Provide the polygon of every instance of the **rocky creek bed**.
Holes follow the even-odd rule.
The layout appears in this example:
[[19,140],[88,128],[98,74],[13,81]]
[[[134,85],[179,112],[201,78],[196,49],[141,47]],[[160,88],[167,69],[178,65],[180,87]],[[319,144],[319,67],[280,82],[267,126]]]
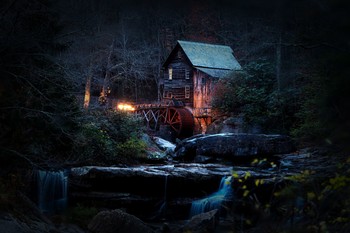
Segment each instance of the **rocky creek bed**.
[[[7,227],[5,232],[53,232],[82,232],[87,231],[97,233],[120,232],[181,232],[230,232],[233,223],[232,218],[215,209],[190,218],[189,214],[193,201],[205,198],[218,190],[220,182],[223,177],[232,177],[231,185],[233,189],[232,201],[239,200],[247,189],[242,186],[254,187],[254,197],[261,203],[268,202],[276,189],[285,185],[287,178],[301,173],[306,170],[314,170],[314,175],[331,176],[337,165],[337,160],[330,160],[323,149],[319,148],[296,150],[287,137],[261,135],[259,141],[255,136],[240,134],[241,138],[232,134],[216,135],[216,143],[205,143],[209,137],[196,137],[185,140],[176,147],[172,147],[172,154],[166,147],[162,150],[169,154],[155,164],[148,163],[131,166],[115,166],[111,167],[89,166],[73,167],[66,171],[68,184],[68,205],[72,207],[77,206],[94,207],[101,211],[84,230],[73,226],[60,225],[56,226],[48,219],[39,214],[40,210],[36,211],[38,222],[33,227],[27,218],[25,222],[5,213],[0,219],[0,224]],[[265,153],[267,146],[271,147],[272,153]],[[235,141],[234,143],[228,143],[228,138]],[[242,137],[248,139],[242,143]],[[124,226],[116,231],[116,227]]]
[[[123,208],[128,212],[146,220],[155,219],[187,219],[192,201],[205,197],[217,190],[222,177],[234,175],[233,184],[233,189],[238,189],[241,185],[238,180],[245,179],[249,173],[249,182],[253,183],[257,180],[262,180],[262,185],[255,191],[260,198],[268,198],[276,184],[284,182],[285,178],[298,174],[304,170],[323,171],[325,166],[336,166],[331,162],[316,156],[314,152],[301,151],[295,153],[278,155],[279,160],[255,159],[256,163],[248,166],[242,165],[183,163],[160,165],[146,165],[126,167],[99,167],[93,166],[72,168],[69,176],[70,184],[70,204],[94,205],[104,208]],[[167,204],[163,212],[158,212],[163,204]]]

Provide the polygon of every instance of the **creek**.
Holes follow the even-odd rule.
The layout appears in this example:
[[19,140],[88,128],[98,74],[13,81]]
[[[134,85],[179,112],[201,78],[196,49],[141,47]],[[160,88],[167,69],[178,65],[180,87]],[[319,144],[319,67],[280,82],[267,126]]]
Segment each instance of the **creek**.
[[[68,206],[72,207],[78,205],[109,209],[121,208],[138,217],[145,220],[168,219],[188,219],[196,214],[217,208],[225,201],[233,201],[234,195],[240,185],[236,180],[243,179],[248,173],[251,180],[263,179],[265,184],[260,187],[268,191],[270,186],[276,183],[276,177],[283,177],[295,174],[300,170],[294,164],[312,160],[309,154],[288,154],[281,158],[279,167],[254,166],[238,166],[219,164],[179,163],[159,165],[141,165],[125,167],[103,167],[93,166],[77,167],[62,171],[37,171],[37,203],[42,212],[50,214],[61,212]],[[235,179],[230,178],[235,173]]]
[[37,204],[41,212],[48,214],[61,213],[67,208],[68,200],[68,170],[55,171],[51,171],[39,170],[36,172],[37,192]]

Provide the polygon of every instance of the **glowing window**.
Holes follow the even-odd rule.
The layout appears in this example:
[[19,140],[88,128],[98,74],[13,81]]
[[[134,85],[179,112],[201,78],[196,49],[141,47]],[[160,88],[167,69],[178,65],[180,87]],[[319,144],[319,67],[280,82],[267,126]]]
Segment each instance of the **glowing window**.
[[172,80],[173,76],[172,78],[173,73],[173,69],[171,68],[168,69],[169,80]]

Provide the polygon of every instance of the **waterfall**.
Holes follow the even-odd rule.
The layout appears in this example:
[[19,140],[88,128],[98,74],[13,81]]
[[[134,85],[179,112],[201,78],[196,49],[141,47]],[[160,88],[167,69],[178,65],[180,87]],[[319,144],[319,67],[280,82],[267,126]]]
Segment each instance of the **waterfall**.
[[230,200],[231,197],[232,199],[233,191],[231,185],[231,180],[232,176],[228,176],[230,177],[222,177],[219,187],[218,191],[205,198],[198,200],[192,202],[190,213],[190,217],[191,217],[198,214],[208,212],[208,211],[221,208],[223,202],[226,201]]
[[167,204],[167,190],[168,176],[167,174],[163,177],[165,177],[164,185],[164,189],[163,200],[162,200],[155,206],[160,206],[155,212],[152,216],[151,219],[156,219],[165,216],[166,212]]
[[38,202],[38,206],[40,210],[44,213],[50,214],[57,213],[64,211],[67,206],[67,197],[68,179],[68,175],[66,171],[47,171],[39,170],[37,174]]
[[167,189],[168,175],[165,175],[164,193],[163,202],[160,208],[159,213],[164,214],[166,210],[167,194]]

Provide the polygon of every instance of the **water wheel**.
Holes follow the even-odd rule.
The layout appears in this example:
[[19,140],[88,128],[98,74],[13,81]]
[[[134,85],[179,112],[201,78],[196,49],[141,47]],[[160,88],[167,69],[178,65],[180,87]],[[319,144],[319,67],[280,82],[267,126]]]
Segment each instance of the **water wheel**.
[[185,108],[181,108],[169,107],[167,110],[166,118],[165,120],[165,124],[170,125],[172,129],[176,132],[179,137],[184,137],[191,136],[193,132],[194,122],[193,116],[192,114],[189,110]]

